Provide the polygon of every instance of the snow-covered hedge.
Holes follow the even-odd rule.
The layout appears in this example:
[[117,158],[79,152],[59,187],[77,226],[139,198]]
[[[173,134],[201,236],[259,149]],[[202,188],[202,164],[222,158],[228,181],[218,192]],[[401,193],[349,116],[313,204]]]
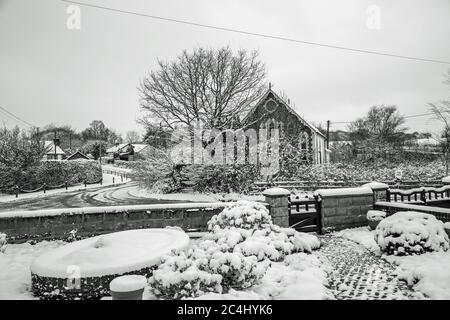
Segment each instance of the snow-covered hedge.
[[383,252],[387,254],[399,255],[404,255],[421,254],[425,252],[440,251],[449,249],[449,238],[444,229],[444,223],[438,220],[432,215],[424,213],[409,211],[398,212],[380,222],[375,231],[375,240],[378,244]]
[[85,181],[90,182],[94,182],[99,181],[102,177],[102,171],[99,162],[92,160],[74,160],[72,161],[42,161],[36,171],[36,181],[41,184],[45,182],[48,185],[59,185],[67,182],[71,185],[81,183]]
[[215,164],[213,165],[190,165],[185,168],[184,173],[186,176],[193,184],[194,191],[202,192],[223,193],[227,193],[234,192],[247,194],[252,188],[255,180],[257,180],[259,176],[257,166],[252,164],[224,165]]
[[6,251],[7,241],[7,237],[5,233],[0,232],[0,253],[4,253],[5,249]]
[[[258,283],[265,274],[272,261],[279,261],[288,255],[297,252],[309,252],[320,247],[320,241],[316,236],[298,232],[290,228],[282,228],[273,224],[267,208],[262,204],[246,201],[239,201],[229,205],[220,213],[212,217],[208,224],[209,233],[186,253],[180,252],[164,258],[163,262],[153,275],[149,281],[154,294],[163,298],[176,299],[190,297],[197,297],[208,292],[225,293],[232,289],[245,289]],[[211,275],[221,276],[213,279]]]
[[271,218],[268,209],[263,204],[255,202],[245,201],[239,201],[229,205],[220,213],[212,217],[208,224],[208,230],[213,230],[217,226],[221,228],[233,227],[245,229],[258,229],[270,226],[271,222]]

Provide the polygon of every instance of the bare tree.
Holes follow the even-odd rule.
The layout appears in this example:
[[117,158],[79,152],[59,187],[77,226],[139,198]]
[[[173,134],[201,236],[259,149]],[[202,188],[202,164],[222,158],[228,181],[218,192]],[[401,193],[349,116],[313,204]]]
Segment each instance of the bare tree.
[[170,129],[174,129],[179,126],[192,126],[198,122],[206,128],[226,129],[232,125],[238,115],[247,110],[253,102],[260,97],[264,90],[265,68],[264,64],[258,60],[260,54],[256,51],[249,52],[240,49],[235,55],[229,47],[224,47],[219,49],[207,49],[199,48],[190,53],[185,51],[173,62],[158,61],[159,70],[153,71],[141,82],[139,89],[141,107],[146,113],[141,120],[145,126],[156,123]]
[[450,101],[444,100],[438,104],[428,103],[430,109],[434,114],[437,120],[442,121],[444,128],[441,134],[437,139],[441,148],[443,162],[444,162],[447,177],[449,175],[450,159]]
[[[442,151],[442,155],[444,163],[446,170],[446,175],[449,176],[450,158],[450,100],[443,100],[438,103],[428,103],[429,108],[434,114],[437,120],[439,120],[444,126],[442,133],[438,139]],[[450,85],[450,69],[447,69],[447,71],[444,75],[443,83]]]
[[133,131],[129,131],[126,133],[125,140],[128,143],[138,143],[142,141],[141,136],[138,132],[131,130]]

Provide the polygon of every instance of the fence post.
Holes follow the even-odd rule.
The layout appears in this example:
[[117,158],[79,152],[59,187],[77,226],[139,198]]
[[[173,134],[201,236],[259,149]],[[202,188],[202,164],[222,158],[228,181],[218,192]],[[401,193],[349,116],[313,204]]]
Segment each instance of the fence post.
[[425,189],[422,189],[421,194],[421,200],[425,205],[426,203],[426,193]]
[[66,180],[65,185],[65,189],[68,190],[68,183]]
[[121,174],[121,182],[123,182],[123,174]]
[[322,219],[321,206],[320,199],[318,194],[316,194],[315,196],[314,194],[315,203],[315,207],[317,214],[317,220],[319,231],[318,229],[318,234],[323,234],[323,226]]
[[391,198],[391,194],[390,189],[387,189],[386,192],[386,201],[389,202],[390,202]]
[[47,186],[45,182],[43,185],[43,188],[44,193],[45,195],[46,191]]
[[113,176],[112,180],[113,178],[113,184],[115,184],[115,177]]
[[15,194],[16,198],[18,198],[19,192],[20,190],[18,189],[20,189],[18,185],[16,185],[14,189],[15,189]]
[[100,185],[102,185],[103,179],[101,177],[100,181]]
[[87,186],[87,180],[84,180],[84,185],[86,189]]

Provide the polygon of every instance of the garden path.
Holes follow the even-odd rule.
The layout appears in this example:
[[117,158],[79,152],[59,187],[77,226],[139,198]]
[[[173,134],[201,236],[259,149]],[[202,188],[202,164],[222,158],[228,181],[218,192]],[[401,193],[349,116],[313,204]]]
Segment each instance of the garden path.
[[357,243],[335,235],[326,235],[321,237],[322,247],[317,253],[321,259],[325,260],[331,265],[332,269],[329,275],[329,280],[330,288],[338,300],[352,299],[355,300],[363,299],[386,300],[413,299],[417,298],[417,294],[403,281],[399,280],[393,272],[396,268],[388,262]]

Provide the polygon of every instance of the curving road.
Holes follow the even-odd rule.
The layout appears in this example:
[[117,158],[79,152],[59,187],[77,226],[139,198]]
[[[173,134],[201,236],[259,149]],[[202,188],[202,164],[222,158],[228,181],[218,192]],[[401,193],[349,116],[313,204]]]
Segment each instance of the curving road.
[[123,205],[146,204],[174,203],[179,202],[185,202],[187,201],[164,200],[155,199],[139,196],[139,189],[136,183],[127,183],[127,184],[112,186],[107,186],[85,190],[67,192],[41,197],[20,200],[20,199],[10,202],[0,202],[0,212],[8,211],[27,210],[51,209],[60,208],[70,208],[100,206]]

